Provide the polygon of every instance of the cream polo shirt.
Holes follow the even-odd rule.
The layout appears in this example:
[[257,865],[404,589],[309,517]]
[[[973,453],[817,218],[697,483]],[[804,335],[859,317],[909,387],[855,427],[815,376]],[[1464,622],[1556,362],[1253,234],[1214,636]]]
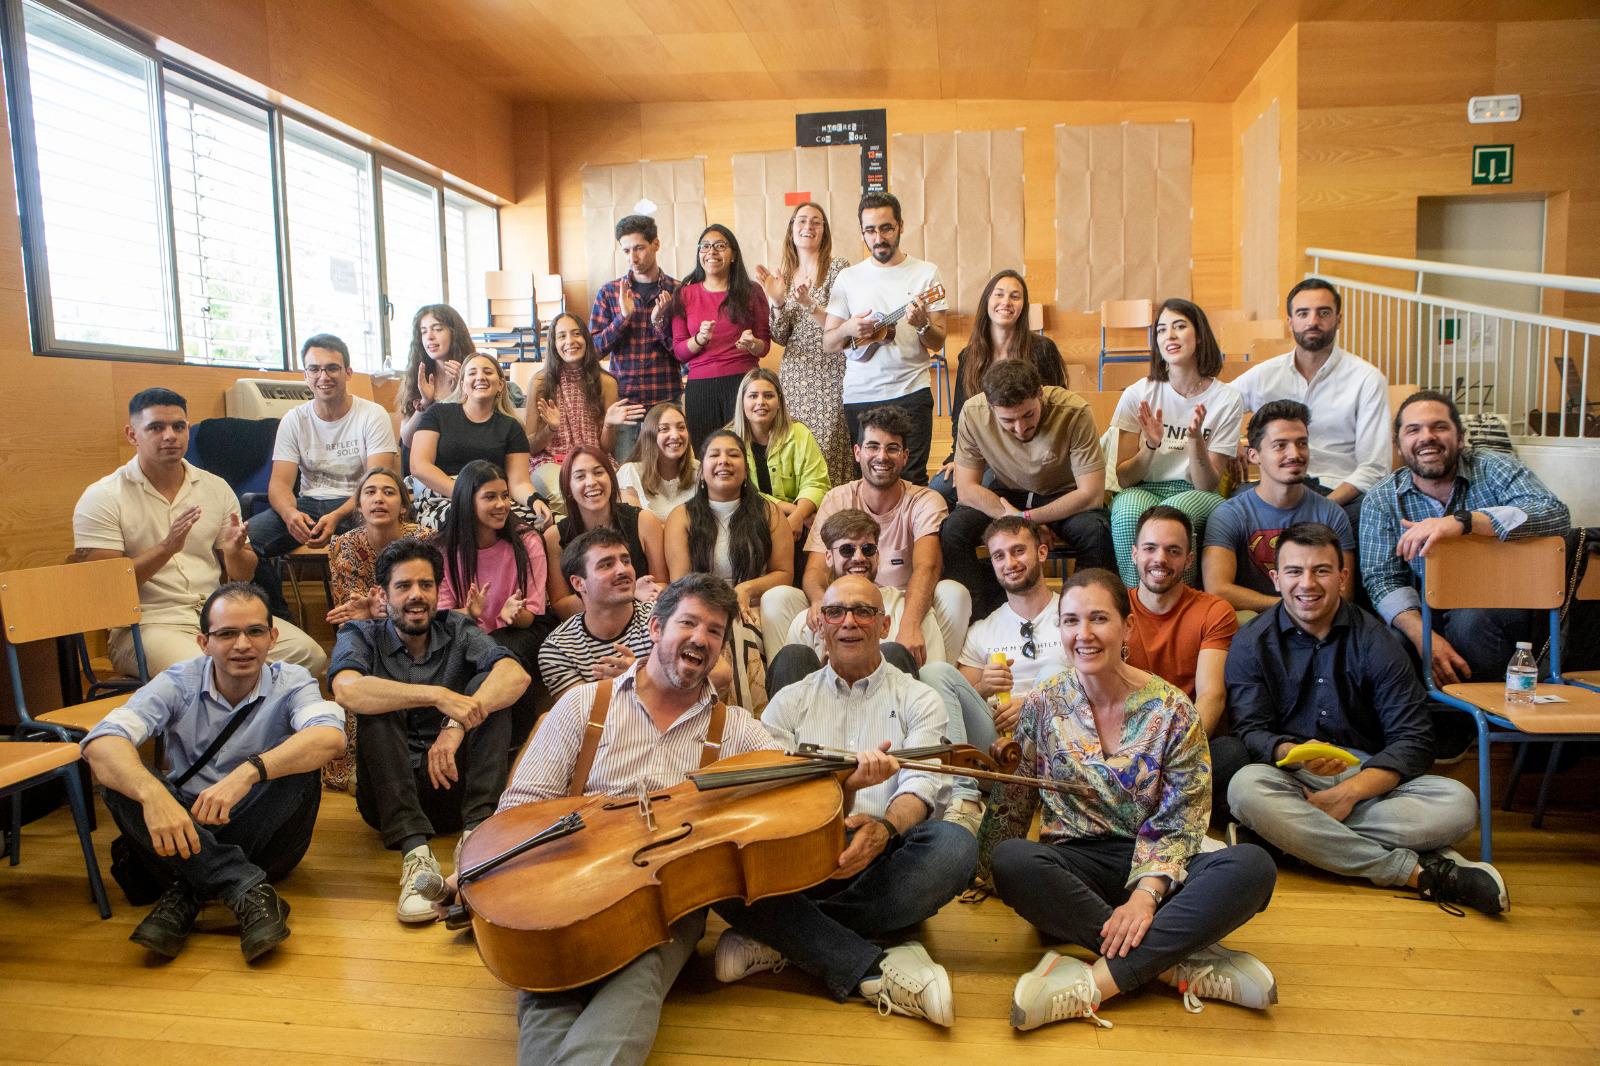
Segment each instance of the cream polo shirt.
[[167,535],[175,519],[193,505],[202,511],[181,549],[139,589],[143,624],[195,625],[204,600],[222,581],[222,567],[215,547],[229,515],[241,514],[236,495],[223,479],[184,461],[185,479],[171,503],[148,482],[136,458],[88,487],[80,497],[73,514],[74,545],[78,549],[107,549],[133,557],[154,546]]

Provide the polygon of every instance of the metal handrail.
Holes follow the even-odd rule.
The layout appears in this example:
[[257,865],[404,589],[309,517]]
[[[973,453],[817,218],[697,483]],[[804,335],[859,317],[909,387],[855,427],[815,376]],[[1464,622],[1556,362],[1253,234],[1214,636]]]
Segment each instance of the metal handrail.
[[1432,304],[1458,312],[1481,315],[1538,327],[1554,327],[1573,332],[1600,336],[1600,323],[1583,321],[1527,312],[1522,312],[1473,303],[1431,293],[1420,294],[1424,299],[1416,301],[1417,293],[1328,273],[1316,273],[1317,277],[1335,284],[1357,287],[1363,291],[1385,296]]
[[1319,273],[1318,266],[1321,259],[1414,272],[1418,274],[1418,292],[1423,274],[1468,278],[1594,294],[1600,294],[1600,278],[1471,266],[1437,261],[1387,256],[1308,246],[1304,253],[1313,259],[1313,273]]

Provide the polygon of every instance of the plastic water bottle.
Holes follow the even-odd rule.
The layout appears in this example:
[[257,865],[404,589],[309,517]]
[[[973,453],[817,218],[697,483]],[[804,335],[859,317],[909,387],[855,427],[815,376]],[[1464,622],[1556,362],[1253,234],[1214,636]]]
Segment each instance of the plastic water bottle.
[[1529,642],[1517,642],[1515,653],[1507,668],[1505,701],[1509,706],[1531,706],[1534,702],[1537,680],[1537,668]]

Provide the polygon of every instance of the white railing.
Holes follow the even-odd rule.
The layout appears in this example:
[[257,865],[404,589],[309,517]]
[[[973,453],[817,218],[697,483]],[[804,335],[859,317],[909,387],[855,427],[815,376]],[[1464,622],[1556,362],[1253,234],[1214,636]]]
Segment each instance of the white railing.
[[[1329,280],[1339,289],[1344,304],[1340,345],[1380,367],[1392,384],[1409,383],[1450,393],[1464,414],[1494,414],[1504,419],[1512,436],[1550,443],[1583,443],[1583,438],[1600,438],[1600,371],[1591,390],[1590,354],[1600,357],[1600,324],[1479,304],[1423,292],[1425,277],[1442,276],[1580,293],[1600,293],[1600,279],[1478,267],[1309,247],[1313,275]],[[1411,289],[1386,286],[1337,274],[1339,263],[1412,273]]]

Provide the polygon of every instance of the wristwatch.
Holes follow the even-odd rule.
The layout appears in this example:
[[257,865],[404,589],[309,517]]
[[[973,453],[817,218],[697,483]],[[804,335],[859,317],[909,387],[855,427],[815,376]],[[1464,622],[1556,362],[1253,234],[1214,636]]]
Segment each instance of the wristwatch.
[[875,820],[884,826],[889,835],[890,842],[892,842],[902,835],[894,824],[888,819],[882,816],[874,816]]
[[265,783],[268,779],[268,772],[265,763],[259,754],[253,754],[246,757],[246,761],[255,768],[259,776],[259,783]]
[[1163,896],[1152,888],[1142,884],[1136,886],[1136,890],[1148,893],[1153,899],[1158,907],[1163,901]]
[[1465,510],[1456,512],[1453,516],[1461,525],[1463,534],[1471,534],[1473,525],[1472,512]]

